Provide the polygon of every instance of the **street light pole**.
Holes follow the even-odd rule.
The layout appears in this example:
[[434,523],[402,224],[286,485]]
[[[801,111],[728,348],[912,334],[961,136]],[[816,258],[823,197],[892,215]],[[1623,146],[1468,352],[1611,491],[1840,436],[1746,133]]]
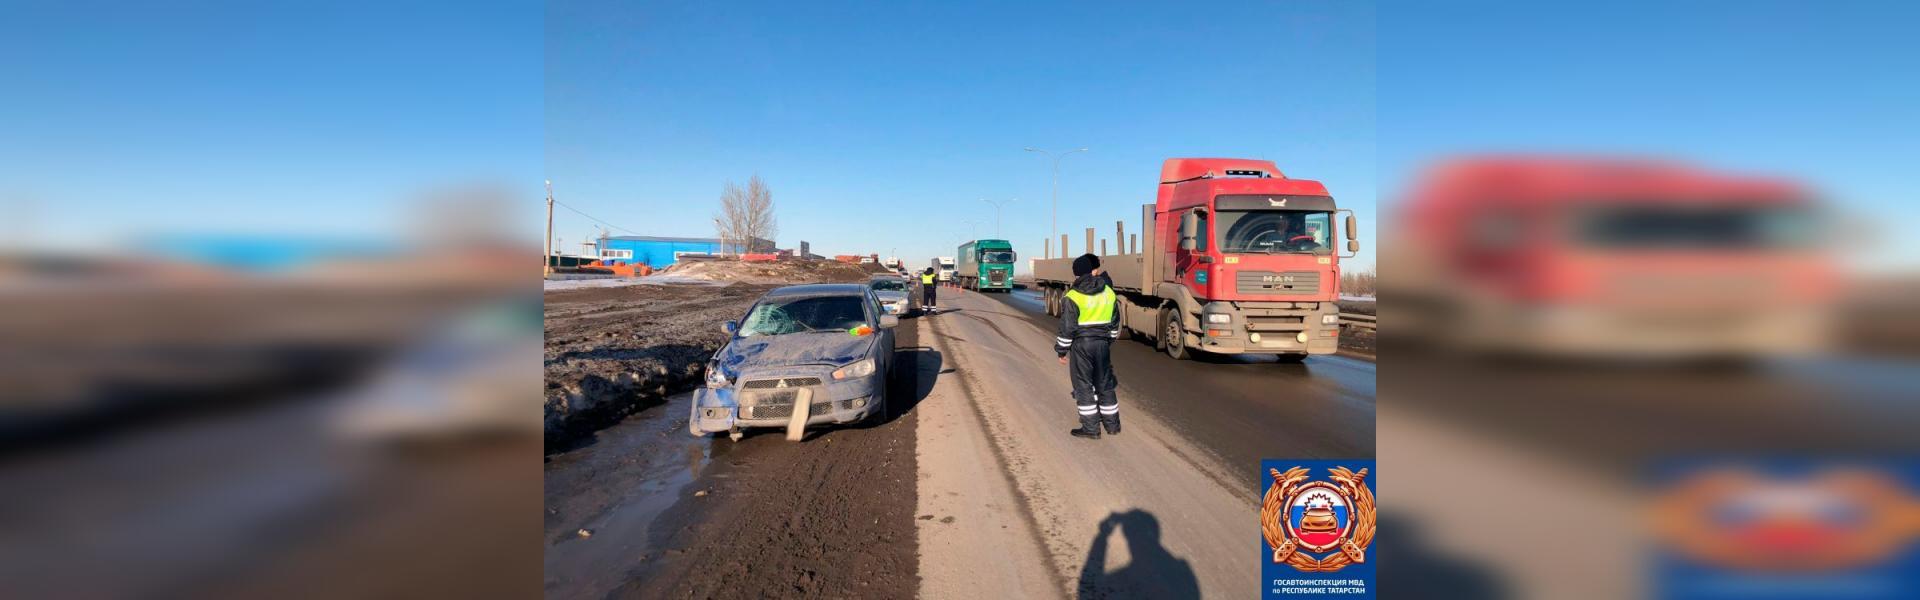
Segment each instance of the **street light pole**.
[[546,203],[547,213],[547,222],[545,246],[543,261],[543,277],[550,277],[553,272],[553,214],[554,200],[550,180],[545,180],[547,195]]
[[1057,223],[1058,183],[1060,162],[1065,156],[1077,152],[1084,152],[1089,149],[1085,147],[1057,154],[1047,151],[1031,147],[1027,147],[1023,149],[1030,152],[1037,152],[1054,158],[1053,166],[1052,201],[1052,218],[1050,239],[1058,236]]
[[981,201],[988,203],[996,208],[996,216],[994,232],[996,236],[1003,239],[1001,231],[1001,210],[1005,204],[1017,202],[1017,198],[998,202],[982,198]]

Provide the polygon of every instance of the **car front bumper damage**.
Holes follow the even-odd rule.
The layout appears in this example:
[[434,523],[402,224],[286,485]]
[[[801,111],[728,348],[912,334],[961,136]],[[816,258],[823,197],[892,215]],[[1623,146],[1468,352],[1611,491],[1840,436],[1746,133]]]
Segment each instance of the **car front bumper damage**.
[[[800,375],[747,374],[726,388],[702,387],[694,393],[689,428],[694,435],[734,431],[740,429],[762,427],[787,427],[791,421],[796,401],[804,398],[810,405],[806,426],[856,422],[869,417],[877,410],[882,377],[878,375],[833,382],[825,372]],[[784,387],[747,387],[751,383],[785,378],[789,381],[796,379],[814,379],[824,383]]]

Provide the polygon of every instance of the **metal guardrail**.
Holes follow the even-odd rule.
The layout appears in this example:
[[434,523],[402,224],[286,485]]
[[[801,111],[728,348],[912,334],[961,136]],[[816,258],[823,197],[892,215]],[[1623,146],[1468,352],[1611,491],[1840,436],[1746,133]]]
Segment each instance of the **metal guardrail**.
[[1377,331],[1377,316],[1351,313],[1341,313],[1339,320],[1340,324],[1343,328],[1348,327],[1353,327]]

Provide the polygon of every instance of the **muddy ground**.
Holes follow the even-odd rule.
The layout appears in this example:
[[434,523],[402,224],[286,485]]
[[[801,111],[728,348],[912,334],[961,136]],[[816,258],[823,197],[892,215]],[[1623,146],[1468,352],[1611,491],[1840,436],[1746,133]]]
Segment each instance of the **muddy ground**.
[[777,285],[736,283],[724,285],[636,285],[546,292],[545,299],[545,434],[550,450],[579,440],[582,436],[640,410],[661,404],[672,391],[697,384],[704,375],[704,363],[727,339],[719,324],[741,317],[754,300]]
[[765,262],[687,261],[676,264],[662,272],[664,275],[724,282],[769,283],[816,282],[863,282],[871,274],[887,272],[877,264],[856,265],[831,261],[805,261],[789,260]]
[[866,281],[871,267],[827,261],[790,261],[771,263],[708,261],[673,266],[655,283],[548,290],[545,294],[544,428],[548,450],[558,450],[579,442],[585,434],[618,422],[622,417],[663,403],[669,395],[698,384],[704,376],[705,363],[727,339],[720,324],[742,317],[748,306],[767,291],[786,284]]
[[375,372],[383,362],[419,342],[437,324],[503,292],[486,287],[346,285],[321,281],[154,281],[131,279],[107,283],[33,286],[17,281],[0,299],[0,361],[0,401],[0,426],[0,452],[86,436],[133,429],[157,422],[246,404],[278,402],[349,383]]
[[547,596],[554,597],[669,598],[859,597],[908,598],[918,591],[916,526],[916,423],[908,411],[928,393],[942,368],[939,358],[906,335],[899,338],[895,377],[890,387],[889,418],[877,425],[816,429],[802,443],[786,442],[781,430],[755,431],[737,443],[721,437],[693,438],[686,433],[686,394],[676,394],[667,406],[642,413],[594,434],[590,442],[548,456],[546,470]]

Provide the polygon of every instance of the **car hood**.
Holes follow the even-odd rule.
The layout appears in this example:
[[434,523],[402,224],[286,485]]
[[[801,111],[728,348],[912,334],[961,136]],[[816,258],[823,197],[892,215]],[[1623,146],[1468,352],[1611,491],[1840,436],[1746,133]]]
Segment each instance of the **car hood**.
[[883,300],[896,299],[903,299],[907,297],[907,292],[903,291],[897,291],[890,290],[886,291],[876,291],[875,296]]
[[725,374],[732,375],[747,369],[804,365],[843,365],[869,356],[878,335],[853,336],[844,331],[836,332],[821,332],[737,338],[727,345],[715,358]]

